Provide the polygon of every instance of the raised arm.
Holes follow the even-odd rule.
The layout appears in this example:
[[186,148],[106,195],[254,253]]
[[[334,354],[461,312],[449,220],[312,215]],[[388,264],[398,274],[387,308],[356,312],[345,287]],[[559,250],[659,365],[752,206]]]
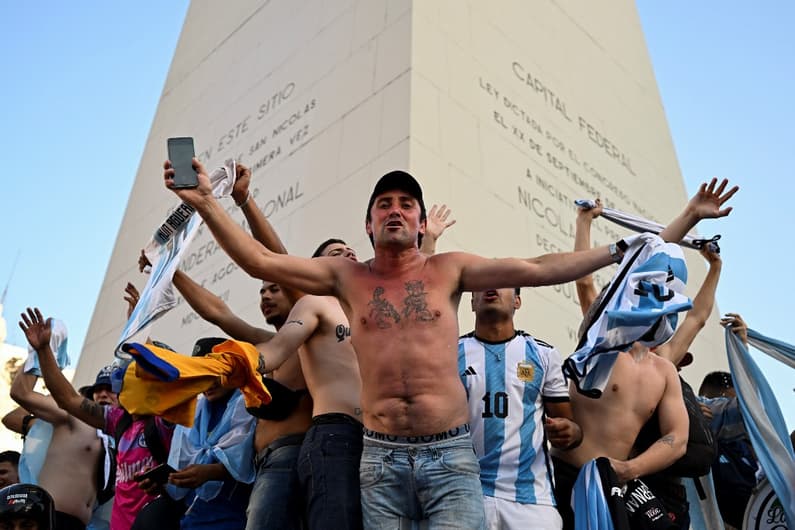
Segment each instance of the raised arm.
[[[254,238],[272,252],[280,254],[288,254],[286,248],[273,227],[257,205],[255,199],[250,191],[251,172],[247,167],[241,164],[236,164],[237,177],[232,192],[232,197],[236,205],[241,208]],[[294,304],[305,293],[287,286],[283,286],[284,294]]]
[[664,369],[666,380],[666,387],[662,398],[657,408],[661,437],[645,451],[635,457],[625,461],[610,459],[620,481],[625,482],[629,480],[648,475],[668,467],[685,454],[689,430],[689,420],[682,395],[681,385],[675,367],[666,361],[661,360],[657,362],[665,363]]
[[720,208],[726,202],[740,189],[737,185],[725,192],[729,180],[723,179],[718,186],[716,177],[708,183],[702,183],[698,191],[690,200],[681,214],[671,221],[659,235],[663,240],[669,242],[680,242],[694,226],[702,219],[723,217],[730,214],[732,207]]
[[713,309],[716,290],[722,267],[722,261],[719,253],[708,250],[706,246],[699,252],[707,259],[709,266],[707,274],[697,294],[693,300],[693,304],[685,319],[678,327],[671,340],[655,349],[657,354],[669,360],[677,366],[687,352],[696,336],[706,323]]
[[[591,209],[578,208],[575,229],[575,239],[574,250],[576,251],[591,249],[591,225],[593,220],[601,214],[603,209],[601,201],[598,197],[596,200],[596,207]],[[592,274],[589,273],[577,279],[575,284],[579,302],[582,313],[586,316],[588,308],[592,305],[598,294],[593,278]]]
[[316,308],[317,298],[303,297],[292,308],[283,326],[269,342],[257,345],[264,363],[264,372],[271,372],[277,369],[288,359],[295,354],[299,347],[307,341],[317,328],[320,322],[319,315]]
[[[233,221],[213,196],[208,177],[202,164],[194,157],[193,164],[198,173],[199,185],[196,189],[172,189],[181,199],[195,208],[226,253],[251,276],[295,288],[311,294],[324,295],[337,295],[338,278],[336,268],[331,264],[337,264],[340,260],[312,259],[302,258],[272,252],[245,232],[238,224]],[[170,162],[166,161],[164,175],[166,187],[173,188],[173,171]]]
[[49,344],[51,332],[51,319],[44,320],[38,308],[32,309],[28,308],[26,313],[21,314],[22,320],[19,324],[30,344],[37,352],[41,371],[46,384],[53,398],[59,407],[78,419],[96,428],[102,429],[105,425],[104,407],[99,404],[85,398],[78,393],[60,371]]
[[29,411],[37,417],[54,425],[69,422],[69,416],[65,411],[61,409],[52,397],[44,395],[34,390],[35,385],[38,377],[20,370],[16,374],[11,386],[10,393],[11,398],[22,407]]
[[257,206],[254,198],[250,191],[251,170],[242,164],[236,164],[236,180],[231,195],[236,205],[240,208],[244,215],[254,238],[275,253],[284,254],[288,253],[284,245],[268,220]]
[[440,208],[435,203],[428,214],[426,221],[426,229],[419,251],[426,255],[433,255],[436,250],[436,243],[445,230],[456,223],[455,219],[448,220],[452,210],[443,204]]

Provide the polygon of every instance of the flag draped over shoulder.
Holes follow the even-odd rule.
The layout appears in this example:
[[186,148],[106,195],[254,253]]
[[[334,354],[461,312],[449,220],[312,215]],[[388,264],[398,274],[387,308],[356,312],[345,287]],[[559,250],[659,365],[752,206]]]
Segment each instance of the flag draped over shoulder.
[[[764,376],[743,342],[728,328],[726,334],[727,353],[732,377],[740,408],[747,431],[758,460],[786,513],[788,521],[795,521],[795,453],[792,447],[784,418],[773,392]],[[795,347],[777,340],[766,337],[753,330],[748,329],[748,340],[750,345],[790,367],[795,369]]]
[[577,349],[563,364],[564,375],[573,381],[578,391],[586,396],[596,398],[600,397],[607,383],[617,356],[620,352],[629,350],[636,341],[651,348],[669,340],[675,331],[679,311],[689,310],[692,306],[690,299],[683,294],[688,275],[681,247],[675,244],[665,242],[655,234],[645,233],[626,238],[627,248],[618,270],[611,282],[594,303],[583,323],[585,331],[580,338]]
[[[666,226],[642,217],[603,206],[603,208],[601,216],[619,225],[636,232],[650,232],[659,235]],[[687,234],[678,244],[694,249],[701,249],[705,243],[711,243],[715,244],[720,238],[720,234],[709,238],[701,238],[692,234]],[[596,201],[587,199],[578,199],[574,201],[577,206],[588,209],[592,209],[596,207]]]
[[[177,301],[172,282],[173,276],[181,260],[182,256],[200,227],[202,219],[195,214],[194,208],[185,203],[180,203],[179,207],[172,211],[156,232],[143,251],[152,265],[152,269],[147,283],[141,293],[140,298],[117,343],[115,353],[117,357],[128,359],[128,355],[121,349],[122,344],[130,341],[133,337],[146,331],[154,321],[176,305]],[[228,159],[223,166],[214,170],[209,176],[214,196],[217,198],[230,195],[236,179],[236,165],[234,160]]]

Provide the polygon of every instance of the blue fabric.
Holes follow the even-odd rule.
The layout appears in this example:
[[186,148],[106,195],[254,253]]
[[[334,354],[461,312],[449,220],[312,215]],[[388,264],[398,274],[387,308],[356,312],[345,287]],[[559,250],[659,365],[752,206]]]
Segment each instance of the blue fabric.
[[614,530],[614,526],[611,513],[603,487],[601,475],[596,460],[592,460],[582,467],[572,490],[571,507],[575,514],[575,530]]
[[[211,426],[210,420],[212,415],[211,404],[202,394],[198,399],[194,424],[190,429],[177,424],[172,439],[168,462],[174,469],[180,470],[192,464],[203,464],[222,463],[234,481],[245,483],[253,483],[255,476],[253,465],[253,441],[256,424],[256,419],[245,411],[245,402],[239,390],[235,390],[227,402],[222,415],[216,426]],[[214,499],[221,491],[225,481],[208,481],[194,491],[199,498],[206,501]],[[190,490],[167,485],[169,493],[173,498],[180,499],[186,496]]]
[[[50,318],[50,323],[51,331],[50,346],[59,368],[62,370],[70,364],[70,361],[67,350],[68,342],[68,336],[67,329],[64,322],[58,319]],[[23,367],[23,372],[41,377],[42,375],[39,364],[38,355],[34,348],[28,345],[28,357]]]
[[21,483],[26,483],[38,485],[38,477],[46,457],[47,452],[51,441],[53,429],[52,424],[37,417],[33,422],[29,429],[24,441],[18,467],[18,475]]
[[654,234],[640,234],[627,239],[628,247],[616,274],[604,293],[595,303],[599,309],[587,324],[587,330],[576,350],[564,363],[563,370],[566,377],[572,380],[579,392],[589,397],[598,398],[606,386],[618,353],[629,350],[636,341],[651,348],[663,343],[671,338],[675,330],[679,312],[689,310],[692,306],[690,299],[683,294],[687,278],[687,269],[681,248],[677,244],[666,243]]
[[304,529],[304,501],[296,469],[301,444],[284,445],[275,449],[264,448],[257,457],[256,477],[247,510],[247,530],[300,530]]
[[298,465],[298,476],[305,494],[307,523],[310,529],[328,528],[354,530],[362,528],[361,499],[359,481],[359,466],[362,450],[362,425],[351,423],[324,423],[313,425],[307,432],[299,454]]
[[381,443],[365,438],[360,470],[361,493],[364,528],[375,530],[406,528],[417,522],[427,520],[427,528],[448,528],[485,529],[485,513],[477,459],[472,448],[472,442],[469,436],[461,436],[448,441],[416,445],[405,445]]
[[[784,419],[774,394],[763,374],[743,343],[731,330],[727,328],[726,333],[727,351],[733,382],[746,428],[758,460],[786,513],[788,521],[795,521],[795,456]],[[766,337],[749,328],[748,339],[751,345],[782,362],[791,368],[795,368],[795,347]]]
[[171,382],[177,380],[180,374],[178,369],[166,361],[162,359],[155,353],[142,344],[136,343],[125,343],[121,348],[126,352],[132,355],[137,363],[150,374],[162,381]]

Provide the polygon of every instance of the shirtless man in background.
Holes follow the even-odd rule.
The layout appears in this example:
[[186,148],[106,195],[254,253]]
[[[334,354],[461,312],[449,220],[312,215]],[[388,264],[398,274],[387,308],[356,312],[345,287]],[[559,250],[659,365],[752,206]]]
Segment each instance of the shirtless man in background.
[[[61,409],[52,396],[40,394],[33,389],[38,377],[20,369],[12,384],[10,395],[19,404],[37,418],[52,424],[53,432],[44,463],[39,474],[39,485],[51,495],[55,504],[57,528],[72,529],[84,528],[91,517],[97,495],[97,469],[102,444],[96,429]],[[31,346],[35,349],[43,347],[42,339],[27,325],[19,322]],[[27,322],[27,316],[23,314],[23,321]],[[45,340],[49,346],[49,334]]]
[[[564,523],[564,529],[574,528],[574,517],[570,505],[571,490],[580,468],[592,459],[604,456],[609,458],[620,482],[624,482],[654,473],[668,467],[684,454],[687,442],[689,421],[676,368],[671,361],[651,352],[649,348],[636,342],[629,351],[619,353],[612,370],[606,389],[597,400],[577,392],[574,382],[570,383],[570,394],[575,421],[581,426],[584,436],[580,446],[568,451],[552,450],[556,478],[555,493]],[[737,186],[725,192],[728,183],[725,179],[718,186],[714,178],[709,185],[703,183],[698,193],[689,201],[683,212],[664,229],[660,236],[664,241],[679,242],[701,219],[722,217],[730,214],[731,208],[720,208],[738,190]],[[661,438],[640,454],[634,455],[633,450],[639,431],[656,411]],[[586,275],[577,283],[583,314],[586,314],[595,297],[583,289],[590,280]],[[582,249],[591,238],[582,232],[578,223],[578,233],[575,238],[575,249]]]
[[[207,175],[199,160],[193,160],[200,177],[198,188],[174,190],[184,201],[195,207],[226,252],[250,275],[279,282],[311,294],[337,297],[351,325],[353,347],[357,353],[362,381],[362,402],[365,437],[360,471],[364,527],[394,527],[408,520],[428,519],[431,526],[482,528],[485,523],[478,465],[469,435],[466,396],[457,371],[458,306],[462,292],[493,288],[544,285],[570,281],[615,261],[607,247],[528,259],[488,259],[465,253],[443,253],[428,257],[419,251],[418,237],[425,232],[425,211],[421,188],[413,177],[399,170],[384,175],[376,185],[367,207],[365,228],[374,243],[375,257],[363,264],[340,258],[308,259],[274,253],[247,235],[212,196]],[[173,185],[171,165],[165,162],[166,187]]]

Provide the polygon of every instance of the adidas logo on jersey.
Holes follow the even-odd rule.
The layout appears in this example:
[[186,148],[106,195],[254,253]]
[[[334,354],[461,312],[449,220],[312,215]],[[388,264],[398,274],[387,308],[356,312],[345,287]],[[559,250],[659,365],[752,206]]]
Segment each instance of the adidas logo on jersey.
[[476,372],[472,366],[470,366],[460,375],[462,376],[477,375]]

